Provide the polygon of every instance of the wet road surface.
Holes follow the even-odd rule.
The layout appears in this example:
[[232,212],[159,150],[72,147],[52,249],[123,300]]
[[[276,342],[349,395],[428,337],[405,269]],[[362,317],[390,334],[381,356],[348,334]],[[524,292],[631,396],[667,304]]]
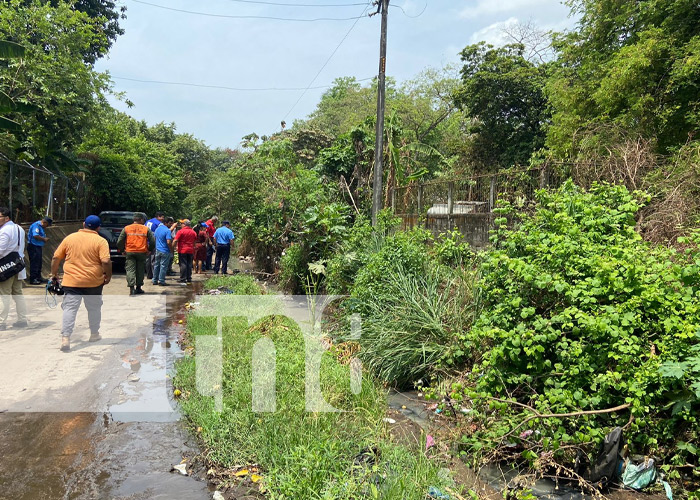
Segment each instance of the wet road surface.
[[[204,482],[170,472],[172,466],[199,452],[181,422],[175,404],[168,398],[172,391],[169,386],[175,360],[181,355],[177,337],[181,328],[177,322],[184,317],[183,305],[192,299],[201,284],[192,287],[171,286],[166,289],[146,286],[147,293],[160,295],[165,311],[157,316],[150,328],[136,329],[124,338],[107,341],[102,347],[73,342],[74,350],[56,363],[93,363],[95,371],[72,389],[60,384],[61,374],[57,376],[53,368],[39,376],[33,368],[35,378],[20,389],[17,381],[31,378],[32,372],[21,377],[3,374],[12,380],[4,400],[0,393],[0,500],[72,499],[212,499],[212,494]],[[51,343],[34,352],[21,352],[29,364],[33,358],[51,355],[57,350],[56,338],[55,325],[52,319],[61,310],[45,312],[41,314],[54,315],[33,323],[35,330],[12,332],[0,342],[5,357],[17,344],[31,338],[34,342]],[[50,410],[81,406],[99,411],[54,412]],[[141,297],[132,299],[131,307],[152,307]],[[115,277],[115,286],[123,286],[123,277]],[[38,386],[42,377],[46,382],[43,393]],[[109,337],[109,326],[102,330],[104,337]],[[16,395],[30,394],[25,400]],[[101,369],[111,373],[100,374]]]

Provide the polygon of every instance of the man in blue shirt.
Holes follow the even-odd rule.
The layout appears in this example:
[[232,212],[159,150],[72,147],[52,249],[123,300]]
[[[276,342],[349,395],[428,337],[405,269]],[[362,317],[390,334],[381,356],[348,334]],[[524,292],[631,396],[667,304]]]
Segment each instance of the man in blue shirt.
[[230,221],[223,221],[222,226],[216,230],[213,237],[216,247],[216,256],[214,268],[214,273],[218,275],[220,267],[222,274],[228,274],[228,263],[230,255],[231,242],[236,237],[230,227]]
[[[149,229],[155,234],[155,232],[165,219],[165,215],[162,211],[158,211],[153,218],[147,221],[145,225]],[[147,265],[147,278],[150,279],[156,278],[153,272],[155,265],[155,252],[150,254]]]
[[171,255],[173,238],[170,228],[174,222],[174,218],[170,217],[158,225],[155,232],[156,248],[154,262],[152,283],[155,285],[166,286],[166,276],[169,266]]
[[29,284],[34,285],[39,285],[48,281],[43,279],[41,274],[42,270],[43,248],[48,239],[45,232],[45,228],[51,226],[53,221],[48,217],[44,217],[43,219],[35,222],[30,226],[28,236],[28,245],[27,249],[30,262],[30,279]]

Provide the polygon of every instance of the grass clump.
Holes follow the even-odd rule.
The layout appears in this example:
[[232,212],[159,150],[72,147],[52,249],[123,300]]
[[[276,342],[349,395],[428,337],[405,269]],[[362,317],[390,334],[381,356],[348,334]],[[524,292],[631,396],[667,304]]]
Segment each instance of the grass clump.
[[219,275],[209,278],[204,284],[204,290],[225,289],[239,295],[258,295],[262,294],[262,290],[258,285],[254,277],[243,274],[234,274],[232,275]]
[[[354,314],[359,314],[362,321],[359,357],[383,382],[400,387],[409,387],[423,377],[430,377],[450,366],[455,350],[450,347],[459,343],[469,329],[475,313],[472,286],[475,280],[474,274],[469,266],[473,257],[467,244],[451,233],[442,236],[435,241],[430,233],[421,228],[380,237],[381,243],[360,254],[362,258],[355,259],[357,267],[345,272],[346,282],[335,279],[334,284],[343,283],[350,292],[340,311],[345,320]],[[348,321],[342,321],[336,336],[345,338]],[[348,259],[338,256],[337,269]],[[373,240],[367,235],[368,248]]]
[[[223,317],[223,412],[216,413],[213,397],[199,394],[196,383],[196,354],[179,362],[175,385],[182,393],[181,408],[194,428],[202,428],[199,433],[211,462],[223,468],[233,470],[257,463],[264,477],[263,486],[271,498],[350,499],[358,498],[424,499],[429,486],[445,483],[438,475],[438,469],[424,454],[406,449],[389,442],[383,421],[386,409],[385,392],[365,374],[359,394],[353,394],[350,384],[350,369],[329,352],[323,354],[320,377],[322,392],[326,401],[343,412],[307,412],[305,400],[305,339],[299,326],[288,318],[272,315],[250,325],[245,318]],[[272,340],[276,349],[276,411],[265,413],[252,412],[252,354],[255,343],[263,337]],[[195,311],[188,319],[189,334],[193,337],[216,334],[216,317],[198,316]],[[200,308],[206,310],[217,307],[216,297],[204,296]],[[370,460],[357,460],[362,451],[376,449],[381,452]]]

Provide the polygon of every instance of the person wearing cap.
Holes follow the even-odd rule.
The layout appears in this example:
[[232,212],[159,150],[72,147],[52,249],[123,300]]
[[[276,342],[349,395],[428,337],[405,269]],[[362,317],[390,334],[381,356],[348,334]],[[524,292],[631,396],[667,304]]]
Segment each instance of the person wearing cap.
[[49,217],[46,217],[33,223],[29,229],[28,244],[27,249],[30,262],[30,285],[39,285],[48,281],[42,278],[42,273],[43,247],[49,239],[46,235],[45,228],[50,227],[54,221]]
[[144,225],[146,216],[142,213],[136,212],[133,217],[133,224],[126,226],[122,231],[117,241],[117,248],[126,254],[126,260],[125,264],[126,270],[127,284],[129,287],[131,296],[145,293],[142,288],[146,269],[146,265],[148,254],[155,249],[155,238],[153,233],[149,228]]
[[222,274],[228,274],[228,263],[230,255],[231,242],[236,238],[233,232],[230,228],[230,222],[226,220],[222,222],[222,226],[215,231],[214,236],[214,240],[216,247],[216,256],[214,268],[214,273],[218,274],[220,268]]
[[57,285],[59,265],[64,260],[62,286],[65,293],[62,304],[63,316],[61,331],[61,351],[70,352],[70,338],[73,333],[77,312],[83,300],[87,310],[90,332],[89,343],[101,340],[99,332],[101,320],[102,296],[103,286],[110,282],[112,275],[112,265],[107,240],[97,233],[102,221],[97,215],[90,215],[84,221],[83,228],[63,239],[53,256],[51,264],[51,278]]
[[182,228],[176,234],[174,239],[177,243],[177,248],[180,271],[180,278],[179,282],[182,284],[190,283],[192,279],[193,260],[197,235],[193,229],[190,219],[184,219]]
[[[17,328],[28,327],[26,303],[22,292],[23,282],[26,277],[26,269],[21,269],[19,272],[0,282],[0,297],[2,304],[0,311],[0,332],[7,329],[6,323],[10,309],[10,298],[14,300],[18,320],[12,325]],[[24,229],[14,223],[11,219],[11,210],[7,207],[0,207],[0,258],[3,258],[16,251],[22,258],[24,253],[25,234]]]

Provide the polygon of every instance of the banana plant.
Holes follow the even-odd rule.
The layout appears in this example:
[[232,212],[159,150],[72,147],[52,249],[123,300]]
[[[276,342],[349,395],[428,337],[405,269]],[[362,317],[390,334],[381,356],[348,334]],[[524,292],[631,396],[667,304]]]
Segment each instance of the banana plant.
[[[438,158],[441,162],[445,160],[442,154],[432,146],[418,141],[408,142],[402,138],[403,132],[398,115],[394,111],[388,118],[385,125],[385,138],[389,169],[385,193],[385,206],[389,201],[389,194],[392,187],[406,185],[427,175],[430,171],[423,165],[418,164],[416,156],[421,156],[429,158]],[[416,170],[411,170],[411,162],[417,166]]]
[[[17,132],[22,129],[19,123],[7,117],[2,115],[13,112],[18,113],[25,113],[35,111],[37,107],[27,104],[15,102],[8,94],[0,90],[0,130],[5,130],[11,132]],[[6,40],[0,40],[0,63],[4,63],[8,60],[22,57],[25,53],[25,49],[22,45]]]

